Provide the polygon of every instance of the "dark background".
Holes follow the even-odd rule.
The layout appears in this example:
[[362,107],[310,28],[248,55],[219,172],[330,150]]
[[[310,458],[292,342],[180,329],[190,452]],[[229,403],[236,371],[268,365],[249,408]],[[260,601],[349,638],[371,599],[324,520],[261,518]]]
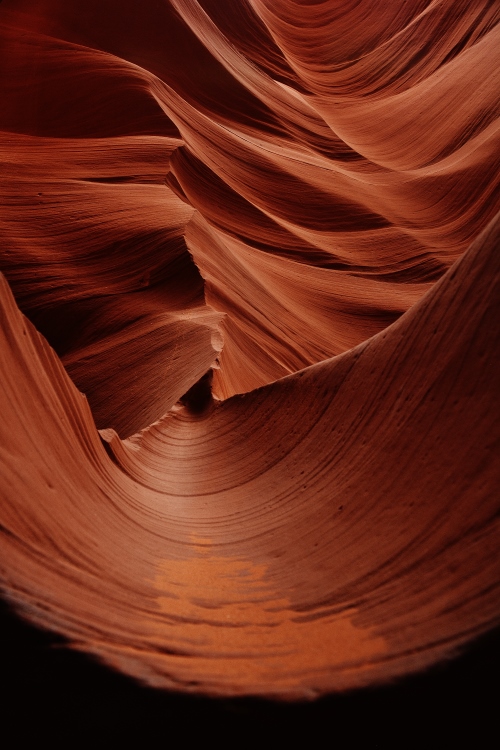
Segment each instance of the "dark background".
[[190,747],[196,742],[234,747],[282,745],[289,742],[298,747],[370,748],[374,750],[389,748],[470,748],[481,750],[498,747],[500,710],[498,679],[500,667],[500,629],[473,643],[462,656],[419,675],[410,677],[388,686],[327,697],[312,703],[279,703],[250,699],[212,699],[173,694],[146,688],[82,655],[68,650],[57,637],[37,630],[22,621],[0,601],[1,664],[0,671],[4,697],[0,702],[3,730],[15,740],[3,747],[13,748],[28,740],[32,748],[45,741],[71,747],[77,742],[86,747],[108,745],[112,748],[124,743],[146,747]]

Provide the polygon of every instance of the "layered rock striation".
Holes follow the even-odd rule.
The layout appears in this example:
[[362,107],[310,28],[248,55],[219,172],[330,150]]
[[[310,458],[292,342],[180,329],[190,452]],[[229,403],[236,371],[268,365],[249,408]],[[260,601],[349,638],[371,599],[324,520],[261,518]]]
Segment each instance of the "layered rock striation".
[[302,2],[255,0],[88,1],[84,8],[61,0],[5,0],[0,7],[2,109],[0,113],[0,303],[0,581],[3,594],[24,617],[67,638],[70,644],[153,686],[192,692],[301,698],[387,681],[449,657],[500,621],[498,546],[500,326],[499,11],[495,2]]

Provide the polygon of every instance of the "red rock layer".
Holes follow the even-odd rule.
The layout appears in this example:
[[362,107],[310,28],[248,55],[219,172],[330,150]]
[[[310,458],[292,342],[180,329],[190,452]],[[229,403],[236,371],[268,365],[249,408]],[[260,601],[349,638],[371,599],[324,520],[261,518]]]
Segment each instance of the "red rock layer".
[[498,322],[499,149],[498,6],[490,1],[400,3],[178,0],[160,4],[89,0],[83,9],[59,1],[5,0],[0,9],[3,109],[0,115],[2,304],[0,466],[0,577],[5,595],[33,621],[66,635],[74,645],[153,685],[193,691],[302,697],[378,682],[426,666],[499,622],[498,567]]

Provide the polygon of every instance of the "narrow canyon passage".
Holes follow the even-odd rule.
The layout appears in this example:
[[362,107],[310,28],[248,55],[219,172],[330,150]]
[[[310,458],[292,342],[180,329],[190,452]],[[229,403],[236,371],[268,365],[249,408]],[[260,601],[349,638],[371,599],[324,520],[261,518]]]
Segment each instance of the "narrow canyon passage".
[[302,699],[388,681],[448,658],[499,623],[499,258],[499,32],[497,4],[423,0],[409,4],[385,3],[180,0],[141,3],[90,0],[83,9],[59,1],[3,0],[0,11],[3,110],[0,114],[1,201],[0,480],[0,580],[4,597],[25,618],[66,638],[69,644],[152,686],[195,693]]

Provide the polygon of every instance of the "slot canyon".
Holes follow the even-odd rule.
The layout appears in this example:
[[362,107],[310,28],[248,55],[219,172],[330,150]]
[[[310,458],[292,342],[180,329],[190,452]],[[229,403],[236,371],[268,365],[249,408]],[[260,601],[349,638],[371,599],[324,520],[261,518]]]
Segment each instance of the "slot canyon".
[[0,196],[0,583],[3,601],[16,616],[142,685],[179,694],[303,701],[391,684],[453,660],[500,625],[500,419],[500,5],[492,0],[119,0],[4,0],[0,4]]

